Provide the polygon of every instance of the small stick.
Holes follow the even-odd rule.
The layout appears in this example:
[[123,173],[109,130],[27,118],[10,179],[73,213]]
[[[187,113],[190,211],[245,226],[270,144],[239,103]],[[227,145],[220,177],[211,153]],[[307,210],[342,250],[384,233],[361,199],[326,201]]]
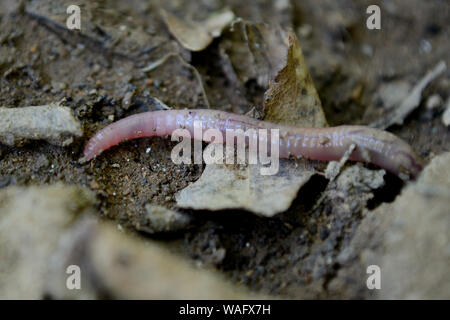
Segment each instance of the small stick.
[[169,58],[174,57],[178,58],[185,67],[189,68],[193,72],[199,83],[205,103],[208,109],[210,109],[210,105],[203,84],[201,76],[196,68],[187,62],[181,57],[179,53],[172,52],[167,54],[161,58],[149,64],[148,66],[141,69],[144,72],[149,72],[157,68],[166,62]]

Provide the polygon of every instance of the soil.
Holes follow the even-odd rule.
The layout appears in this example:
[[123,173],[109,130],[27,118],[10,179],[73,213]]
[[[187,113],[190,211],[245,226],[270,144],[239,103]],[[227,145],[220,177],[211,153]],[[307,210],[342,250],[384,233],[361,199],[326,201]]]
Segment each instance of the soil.
[[[70,107],[83,126],[84,136],[65,149],[38,141],[17,148],[0,145],[0,187],[53,184],[57,182],[86,186],[95,191],[98,201],[98,211],[102,218],[115,221],[131,233],[138,233],[134,226],[143,219],[147,202],[175,208],[175,194],[200,177],[203,167],[196,165],[175,165],[169,158],[174,143],[164,138],[142,139],[128,142],[107,151],[94,162],[83,165],[78,164],[85,143],[95,131],[116,120],[132,114],[156,109],[155,97],[174,108],[205,108],[200,83],[191,70],[172,58],[153,71],[145,73],[141,69],[168,53],[179,52],[200,72],[212,108],[236,112],[246,112],[254,105],[261,106],[263,90],[250,80],[238,95],[228,82],[220,64],[218,38],[203,52],[191,53],[184,49],[173,39],[158,14],[158,8],[162,5],[191,18],[200,19],[210,12],[228,5],[236,15],[254,21],[278,23],[297,32],[308,65],[330,125],[368,123],[384,114],[383,103],[374,99],[381,85],[401,79],[413,85],[442,59],[448,63],[450,5],[446,0],[422,1],[349,1],[245,1],[176,1],[110,1],[82,4],[83,27],[80,33],[54,27],[53,20],[62,26],[65,18],[65,1],[26,1],[22,10],[13,2],[0,3],[0,106],[20,107],[58,102]],[[298,198],[288,211],[270,219],[258,217],[243,211],[205,212],[184,211],[195,219],[190,230],[164,235],[140,234],[144,240],[161,242],[170,250],[181,253],[207,268],[219,270],[234,282],[242,283],[255,291],[290,298],[313,297],[328,298],[328,283],[337,275],[340,268],[337,257],[348,245],[363,217],[363,208],[359,205],[340,206],[339,199],[325,199],[317,208],[316,201],[329,186],[324,178],[314,177],[301,190]],[[450,91],[450,74],[447,70],[444,75],[432,82],[423,93],[423,103],[400,125],[388,129],[413,145],[416,151],[427,160],[450,149],[450,130],[441,123],[442,108],[429,110],[423,105],[429,95],[439,94],[445,102]],[[387,173],[386,184],[367,205],[370,210],[385,202],[392,202],[402,189],[403,182]],[[371,4],[381,5],[382,30],[367,30],[366,25],[366,7]],[[361,298],[370,295],[363,291]]]

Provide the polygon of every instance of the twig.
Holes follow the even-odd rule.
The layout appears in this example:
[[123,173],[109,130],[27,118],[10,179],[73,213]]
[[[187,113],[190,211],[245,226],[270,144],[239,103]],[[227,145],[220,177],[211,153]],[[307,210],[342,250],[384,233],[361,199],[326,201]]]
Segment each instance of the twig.
[[385,117],[370,124],[370,126],[376,128],[385,129],[389,127],[394,124],[398,124],[401,125],[406,117],[408,115],[420,104],[422,92],[428,84],[446,70],[447,67],[445,62],[441,61],[440,63],[424,76],[403,101],[399,107]]
[[144,72],[148,72],[152,71],[168,61],[169,58],[174,57],[178,58],[184,66],[191,70],[195,75],[200,85],[201,90],[204,98],[204,102],[209,110],[211,108],[204,88],[201,76],[197,69],[182,58],[179,53],[172,52],[167,54],[161,58],[149,64],[148,66],[141,69]]

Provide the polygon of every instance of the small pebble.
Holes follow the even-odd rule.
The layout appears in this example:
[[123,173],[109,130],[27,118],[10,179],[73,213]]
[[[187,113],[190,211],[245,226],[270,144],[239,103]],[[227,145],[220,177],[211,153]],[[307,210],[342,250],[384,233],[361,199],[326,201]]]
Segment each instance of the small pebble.
[[299,27],[301,28],[298,29],[298,33],[300,37],[305,38],[307,38],[311,36],[312,32],[312,26],[308,24],[305,24]]
[[422,52],[427,53],[431,52],[432,51],[432,47],[431,43],[427,40],[426,39],[422,39],[420,43],[420,48]]
[[443,101],[439,94],[434,94],[429,97],[426,102],[426,108],[430,110],[440,107],[442,105]]
[[361,49],[363,54],[370,57],[373,56],[373,48],[369,45],[366,44],[362,45]]
[[92,73],[95,74],[96,74],[101,70],[101,66],[99,64],[95,64],[92,69]]
[[48,166],[50,163],[46,155],[42,154],[36,159],[35,163],[37,168],[43,168],[48,167]]
[[38,49],[38,45],[36,44],[35,44],[30,48],[30,52],[32,53],[36,53]]
[[99,184],[94,180],[92,182],[91,180],[90,186],[92,189],[96,190],[100,188]]
[[[164,232],[170,232],[180,230],[186,228],[189,224],[191,220],[189,216],[173,210],[157,205],[151,203],[145,204],[146,214],[146,220],[149,222],[150,228],[145,228],[141,230],[151,233]],[[138,227],[139,231],[141,228]]]
[[132,100],[134,95],[134,91],[131,91],[126,93],[122,101],[122,107],[126,110],[130,109],[129,108],[132,104]]
[[442,116],[442,121],[445,126],[449,126],[450,124],[450,97],[449,97],[446,103],[446,110],[444,112]]

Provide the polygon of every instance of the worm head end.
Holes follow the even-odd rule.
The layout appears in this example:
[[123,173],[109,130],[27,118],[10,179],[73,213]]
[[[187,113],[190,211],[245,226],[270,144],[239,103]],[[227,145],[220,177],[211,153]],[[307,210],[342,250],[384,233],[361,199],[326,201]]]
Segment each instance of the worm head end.
[[422,170],[423,168],[423,163],[421,159],[416,155],[412,152],[400,152],[397,156],[397,161],[398,175],[401,179],[406,180],[416,179]]

